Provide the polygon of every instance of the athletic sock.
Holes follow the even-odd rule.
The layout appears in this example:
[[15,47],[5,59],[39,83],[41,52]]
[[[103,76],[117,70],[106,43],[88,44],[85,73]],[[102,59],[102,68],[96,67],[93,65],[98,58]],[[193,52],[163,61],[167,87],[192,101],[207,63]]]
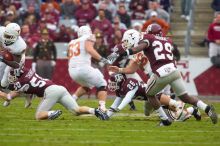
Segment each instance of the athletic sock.
[[170,99],[169,103],[169,107],[170,106],[178,107],[178,102],[176,100]]
[[186,109],[189,114],[193,114],[194,110],[194,108],[193,107],[189,107]]
[[204,101],[199,100],[197,103],[197,107],[203,110],[204,112],[205,110],[208,105],[203,102]]
[[9,92],[7,95],[7,99],[10,100],[12,99],[11,94]]
[[162,107],[161,107],[155,111],[159,114],[160,119],[165,120],[169,119],[168,118]]
[[56,111],[48,111],[48,119],[51,115],[52,114]]
[[107,103],[105,101],[101,100],[99,102],[99,108],[104,111],[106,111],[105,103]]
[[95,113],[95,109],[93,108],[89,108],[88,113],[89,111],[89,113],[94,115]]

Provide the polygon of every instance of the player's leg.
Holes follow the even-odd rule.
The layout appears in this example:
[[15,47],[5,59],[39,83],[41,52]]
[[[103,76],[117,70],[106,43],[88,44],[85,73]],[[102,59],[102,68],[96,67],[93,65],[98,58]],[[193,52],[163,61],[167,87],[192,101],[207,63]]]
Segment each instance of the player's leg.
[[89,88],[80,86],[81,87],[78,87],[74,94],[71,96],[76,100],[77,100],[82,96],[88,93],[90,90]]
[[62,86],[59,87],[60,92],[63,92],[63,94],[59,101],[60,105],[61,104],[72,113],[76,113],[77,115],[86,114],[92,114],[96,116],[102,120],[107,120],[108,118],[108,116],[106,114],[99,110],[94,108],[92,108],[85,106],[78,106],[78,105],[75,99],[73,99],[67,90]]
[[[138,73],[136,72],[132,74],[126,74],[126,77],[129,78],[133,78],[139,81],[143,81],[142,80]],[[132,101],[129,103],[130,109],[131,110],[136,110],[136,105],[135,107],[134,101]]]
[[206,113],[211,119],[214,125],[215,124],[216,124],[218,120],[218,118],[214,108],[212,105],[208,105],[201,100],[200,101],[197,97],[189,96],[186,90],[182,79],[180,73],[179,74],[179,78],[172,82],[171,85],[172,88],[179,98],[184,102],[195,106],[206,112]]
[[62,111],[58,110],[56,110],[54,111],[50,109],[59,101],[63,94],[63,92],[60,92],[59,88],[60,87],[56,85],[52,85],[48,87],[47,87],[45,91],[44,96],[42,100],[37,109],[36,115],[35,116],[37,120],[43,120],[48,119],[52,120],[57,118],[58,117],[62,114]]
[[147,84],[146,92],[149,102],[157,113],[158,113],[161,120],[161,125],[163,125],[167,126],[171,124],[171,122],[161,106],[161,105],[158,98],[157,99],[155,95],[160,91],[168,84],[169,78],[168,79],[164,78],[160,78],[156,75],[152,75],[148,81]]
[[100,70],[90,67],[89,68],[88,67],[89,73],[86,78],[87,84],[87,85],[94,86],[96,87],[97,91],[96,90],[96,95],[99,101],[99,109],[103,110],[101,111],[106,111],[105,102],[106,104],[107,92],[107,82],[105,80],[103,75],[100,71]]

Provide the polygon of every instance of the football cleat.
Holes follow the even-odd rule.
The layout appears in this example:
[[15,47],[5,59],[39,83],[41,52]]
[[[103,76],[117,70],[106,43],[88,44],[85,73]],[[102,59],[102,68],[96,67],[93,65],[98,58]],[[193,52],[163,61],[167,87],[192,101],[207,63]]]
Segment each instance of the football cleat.
[[136,109],[135,105],[133,101],[132,101],[129,103],[130,107],[130,111],[135,111]]
[[198,108],[199,107],[193,107],[194,110],[192,114],[197,121],[200,121],[201,119],[201,114]]
[[161,120],[159,124],[159,126],[169,126],[173,123],[172,122],[169,118],[165,120]]
[[6,100],[5,102],[4,100],[3,106],[6,107],[10,105],[10,101]]
[[101,120],[108,120],[109,118],[109,116],[105,113],[107,112],[104,112],[101,110],[97,108],[95,110],[95,116]]
[[206,114],[211,118],[213,124],[216,124],[218,121],[218,117],[215,111],[215,109],[213,105],[208,105],[205,110]]
[[62,111],[61,110],[57,110],[53,112],[48,118],[49,120],[53,120],[59,117],[62,113]]

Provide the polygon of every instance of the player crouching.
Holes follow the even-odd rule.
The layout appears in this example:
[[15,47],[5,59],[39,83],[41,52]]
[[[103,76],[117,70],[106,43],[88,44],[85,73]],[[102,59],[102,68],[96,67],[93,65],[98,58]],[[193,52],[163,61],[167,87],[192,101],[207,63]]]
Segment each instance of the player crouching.
[[[147,85],[145,83],[132,78],[127,79],[125,75],[123,74],[112,74],[108,82],[108,87],[110,91],[115,92],[117,97],[106,114],[110,117],[116,112],[118,112],[121,110],[130,102],[135,99],[140,100],[148,100],[145,90],[147,89]],[[169,108],[166,110],[169,117],[171,119],[175,121],[184,121],[188,119],[193,115],[198,119],[196,120],[200,120],[201,118],[199,111],[193,107],[190,107],[186,109],[184,109],[184,105],[185,105],[183,102],[179,101],[178,102],[172,99],[167,95],[163,94],[158,94],[157,97],[161,103],[163,105]],[[174,109],[174,105],[170,103],[174,103],[177,104]],[[150,109],[153,109],[152,105]]]
[[101,119],[105,119],[107,115],[98,109],[96,109],[84,106],[78,106],[77,102],[72,98],[70,94],[65,87],[58,85],[54,84],[51,80],[45,79],[39,76],[33,71],[30,69],[25,68],[21,69],[19,73],[17,71],[15,75],[14,70],[9,67],[5,68],[9,70],[10,70],[8,76],[2,80],[1,84],[3,87],[7,87],[9,90],[13,90],[23,92],[27,94],[34,94],[38,96],[39,97],[43,97],[43,98],[37,109],[37,111],[35,117],[38,120],[43,120],[47,119],[52,120],[57,118],[62,114],[62,110],[56,110],[54,111],[50,109],[57,103],[59,103],[72,113],[81,114],[91,114],[95,115],[99,118]]

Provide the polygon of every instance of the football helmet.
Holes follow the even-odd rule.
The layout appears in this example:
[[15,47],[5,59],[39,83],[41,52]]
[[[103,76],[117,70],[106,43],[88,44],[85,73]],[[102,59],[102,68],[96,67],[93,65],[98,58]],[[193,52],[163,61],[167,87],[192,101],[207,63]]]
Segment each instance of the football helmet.
[[125,32],[122,39],[122,47],[125,49],[131,49],[129,48],[135,47],[137,46],[139,41],[141,37],[140,38],[140,34],[137,30],[133,29],[130,29],[126,31]]
[[10,24],[6,25],[5,30],[3,34],[3,41],[5,45],[9,45],[14,43],[18,38],[20,35],[21,30],[20,26],[16,23],[8,23]]
[[162,29],[160,25],[155,23],[154,23],[152,24],[151,24],[147,27],[146,32],[148,34],[152,34],[158,36],[162,36]]
[[86,35],[91,35],[92,33],[90,26],[86,25],[82,26],[78,29],[78,37],[80,37]]
[[115,73],[111,75],[109,80],[108,81],[108,89],[113,92],[119,89],[120,89],[120,87],[125,80],[126,80],[126,76],[123,74],[117,74]]

